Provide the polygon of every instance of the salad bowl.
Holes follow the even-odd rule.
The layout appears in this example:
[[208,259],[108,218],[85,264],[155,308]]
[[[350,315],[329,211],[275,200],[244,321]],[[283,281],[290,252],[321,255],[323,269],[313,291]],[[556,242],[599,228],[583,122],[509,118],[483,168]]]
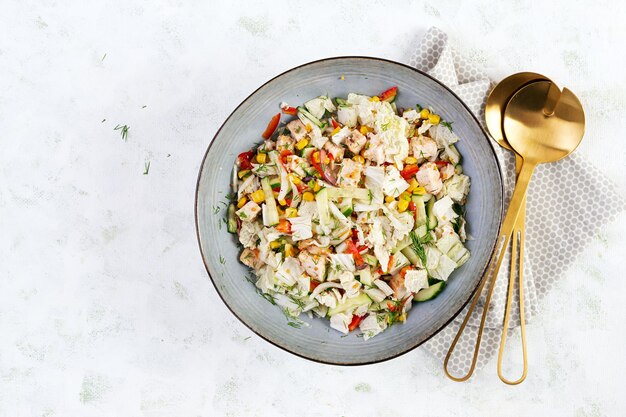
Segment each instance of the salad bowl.
[[[465,306],[475,291],[494,251],[501,224],[503,205],[502,177],[492,144],[476,118],[462,101],[443,84],[426,74],[406,65],[379,58],[359,57],[338,57],[316,61],[296,67],[279,75],[262,85],[236,108],[219,129],[208,147],[201,164],[197,182],[195,205],[196,230],[202,259],[218,294],[230,311],[245,325],[265,340],[298,356],[323,363],[342,365],[363,365],[391,359],[409,351],[423,343],[448,324]],[[303,315],[296,321],[260,295],[255,286],[252,272],[239,261],[240,249],[235,235],[229,234],[224,219],[224,205],[231,190],[232,167],[237,155],[259,142],[268,122],[279,110],[280,102],[300,103],[323,94],[333,97],[345,97],[351,92],[374,95],[393,86],[398,88],[397,107],[411,108],[417,104],[434,109],[446,120],[453,122],[452,129],[462,139],[456,144],[463,159],[463,170],[471,179],[471,190],[465,207],[469,239],[466,244],[472,255],[449,279],[445,290],[436,299],[416,304],[404,323],[394,325],[375,338],[365,340],[356,332],[344,335],[331,329],[327,321]]]

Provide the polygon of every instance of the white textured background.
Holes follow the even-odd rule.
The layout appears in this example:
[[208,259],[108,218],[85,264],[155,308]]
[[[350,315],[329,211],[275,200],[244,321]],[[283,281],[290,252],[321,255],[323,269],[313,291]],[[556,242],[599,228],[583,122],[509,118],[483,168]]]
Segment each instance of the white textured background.
[[[193,195],[198,167],[208,142],[225,117],[251,91],[271,77],[295,65],[327,56],[362,54],[406,61],[423,32],[433,24],[448,32],[464,54],[484,67],[495,80],[524,69],[543,73],[577,93],[587,109],[588,133],[579,151],[603,169],[625,194],[626,81],[624,52],[626,9],[619,1],[492,2],[432,1],[294,1],[145,1],[4,1],[0,6],[0,416],[442,416],[539,415],[589,417],[626,415],[622,378],[626,370],[622,347],[626,343],[623,262],[625,253],[626,215],[603,228],[556,288],[542,303],[540,316],[529,325],[530,376],[520,387],[503,386],[496,377],[494,360],[465,384],[452,383],[444,377],[441,364],[419,349],[390,362],[359,368],[338,368],[304,361],[269,345],[240,324],[221,303],[204,270],[196,243],[193,221]],[[119,123],[131,126],[127,143],[112,129]],[[513,359],[519,366],[519,339],[513,338]],[[145,162],[152,164],[148,175],[143,175]]]

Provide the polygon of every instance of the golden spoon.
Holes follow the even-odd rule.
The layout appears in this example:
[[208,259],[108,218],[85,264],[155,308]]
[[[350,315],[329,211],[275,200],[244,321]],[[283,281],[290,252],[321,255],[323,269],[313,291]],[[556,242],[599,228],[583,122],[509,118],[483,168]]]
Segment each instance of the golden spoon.
[[[524,283],[523,278],[524,260],[525,222],[526,199],[524,198],[513,232],[513,242],[511,246],[511,259],[507,301],[497,365],[499,379],[510,385],[515,385],[524,381],[528,371],[526,336],[525,329]],[[485,110],[485,117],[488,130],[492,137],[500,146],[511,151],[515,154],[516,168],[517,175],[520,171],[524,160],[515,152],[506,139],[502,127],[503,116],[507,104],[516,91],[533,82],[540,81],[550,81],[546,76],[531,72],[520,72],[507,77],[498,83],[488,97]],[[514,381],[505,378],[502,373],[503,352],[506,341],[511,309],[516,271],[518,271],[518,285],[520,308],[520,319],[523,360],[523,371],[521,377]]]
[[[507,248],[534,169],[538,164],[558,161],[574,151],[582,139],[584,132],[585,118],[582,106],[576,96],[566,88],[562,92],[551,81],[540,81],[525,86],[514,94],[505,109],[503,127],[506,138],[515,151],[524,159],[508,210],[502,225],[495,252],[478,287],[467,314],[458,331],[444,360],[444,370],[447,376],[456,381],[465,381],[471,376],[475,368],[482,334],[497,275]],[[493,278],[486,297],[470,369],[465,376],[457,377],[450,374],[447,368],[452,353],[469,320],[471,314],[478,302],[496,259],[495,267],[491,273]]]

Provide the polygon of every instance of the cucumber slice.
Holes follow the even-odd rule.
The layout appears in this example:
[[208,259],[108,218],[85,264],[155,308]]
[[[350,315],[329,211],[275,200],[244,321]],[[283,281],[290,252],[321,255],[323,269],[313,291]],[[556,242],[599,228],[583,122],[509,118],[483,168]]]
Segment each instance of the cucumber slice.
[[307,160],[307,161],[309,160],[311,155],[316,149],[317,148],[311,147],[306,147],[308,148],[304,148],[301,152],[301,157]]
[[228,207],[227,216],[227,229],[229,233],[231,233],[236,234],[237,232],[236,209],[235,205],[231,203]]
[[401,250],[402,254],[404,254],[410,262],[414,265],[418,266],[422,266],[422,264],[416,252],[409,246]]
[[330,224],[330,210],[328,202],[328,188],[324,188],[318,192],[316,196],[316,201],[319,214],[320,225],[326,227]]
[[352,198],[344,198],[342,202],[338,206],[339,210],[343,213],[343,215],[347,217],[351,216],[351,215],[353,211],[353,205]]
[[338,106],[350,106],[350,102],[349,104],[345,99],[337,97],[336,99],[335,97],[335,101]]
[[423,302],[431,300],[438,296],[444,289],[446,285],[446,281],[440,281],[432,285],[425,289],[421,290],[415,294],[414,299],[417,302]]
[[326,124],[324,123],[314,116],[308,111],[303,107],[298,107],[297,109],[299,113],[298,112],[298,116],[305,125],[306,125],[306,121],[302,119],[301,115],[305,117],[310,122],[314,124],[321,129],[325,127]]
[[415,226],[416,228],[423,225],[427,224],[426,208],[424,200],[422,196],[412,196],[412,202],[416,205],[415,218]]
[[264,177],[261,181],[262,188],[264,192],[265,196],[265,204],[263,210],[263,220],[264,226],[273,226],[279,224],[279,215],[277,209],[276,204],[270,182],[268,177]]
[[270,182],[270,186],[272,189],[276,188],[280,188],[281,183],[280,181],[280,177],[278,176],[271,176],[269,182]]
[[428,230],[432,230],[437,226],[438,222],[433,209],[435,201],[435,198],[431,198],[428,202],[426,206],[427,220],[427,226]]
[[401,251],[413,243],[409,235],[408,234],[405,238],[398,242],[395,248],[394,247],[391,251],[392,254],[398,253],[396,252]]
[[416,236],[421,239],[428,233],[428,230],[425,224],[424,224],[414,229]]
[[329,310],[329,316],[332,316],[336,314],[344,312],[355,307],[358,307],[362,305],[368,305],[372,303],[372,300],[364,293],[352,298],[348,298],[344,303],[336,306],[336,307]]

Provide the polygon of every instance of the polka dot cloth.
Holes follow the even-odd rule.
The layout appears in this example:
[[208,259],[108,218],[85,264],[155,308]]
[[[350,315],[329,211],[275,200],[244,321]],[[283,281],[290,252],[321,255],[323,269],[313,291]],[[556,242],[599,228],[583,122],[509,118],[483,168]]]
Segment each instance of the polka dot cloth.
[[[536,314],[539,299],[551,289],[559,278],[584,248],[584,243],[593,238],[600,227],[615,218],[617,214],[626,209],[626,203],[599,170],[575,154],[557,163],[540,165],[535,171],[527,196],[527,207],[524,273],[526,318],[527,323]],[[488,94],[494,85],[476,65],[460,56],[450,43],[447,35],[437,28],[431,28],[425,35],[417,49],[409,60],[409,64],[431,75],[450,87],[468,106],[484,125],[484,108]],[[501,336],[508,286],[510,255],[508,250],[499,272],[483,335],[477,368],[483,367],[498,350]],[[449,369],[453,374],[462,375],[469,369],[474,347],[474,342],[484,303],[484,294],[477,306],[465,332],[458,344],[449,364]],[[424,345],[434,356],[443,360],[467,311],[466,307],[454,321]],[[512,153],[496,145],[496,154],[502,168],[505,191],[505,208],[510,200],[515,184],[515,159]],[[519,299],[515,287],[512,313],[508,332],[510,336],[517,333],[520,324],[519,311]]]

